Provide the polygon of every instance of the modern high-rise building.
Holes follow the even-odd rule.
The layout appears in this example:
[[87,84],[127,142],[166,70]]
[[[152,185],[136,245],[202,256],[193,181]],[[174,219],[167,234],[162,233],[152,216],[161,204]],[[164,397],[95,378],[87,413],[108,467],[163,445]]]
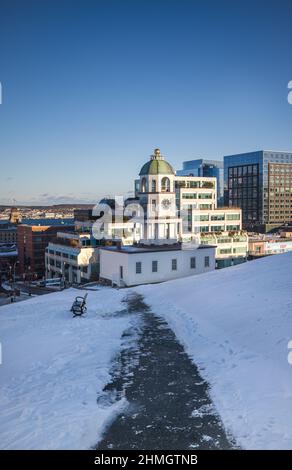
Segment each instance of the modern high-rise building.
[[243,226],[247,229],[268,232],[284,224],[292,222],[292,152],[267,151],[262,150],[253,152],[226,156],[224,158],[224,184],[225,204],[229,206],[238,207],[242,208]]
[[217,180],[217,197],[218,205],[223,205],[224,197],[224,166],[223,161],[202,159],[194,159],[196,160],[183,161],[183,169],[176,172],[176,176],[186,176],[209,177],[215,177]]

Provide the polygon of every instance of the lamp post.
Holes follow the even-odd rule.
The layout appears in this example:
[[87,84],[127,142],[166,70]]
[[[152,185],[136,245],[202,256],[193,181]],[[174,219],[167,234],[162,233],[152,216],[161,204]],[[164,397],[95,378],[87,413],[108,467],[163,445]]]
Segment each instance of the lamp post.
[[30,287],[30,278],[31,270],[31,266],[28,266],[28,295],[31,296]]
[[15,284],[16,270],[16,265],[19,264],[19,261],[17,261],[14,263],[14,267],[13,280],[14,285]]
[[10,264],[8,265],[9,271],[8,280],[11,287],[12,287],[12,265]]

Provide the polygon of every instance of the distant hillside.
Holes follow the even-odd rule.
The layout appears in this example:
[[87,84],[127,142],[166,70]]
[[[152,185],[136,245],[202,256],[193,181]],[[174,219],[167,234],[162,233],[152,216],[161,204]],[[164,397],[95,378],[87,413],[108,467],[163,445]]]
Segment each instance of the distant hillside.
[[0,211],[6,209],[13,208],[11,207],[16,207],[20,209],[43,209],[47,211],[51,209],[71,209],[75,208],[77,209],[82,208],[89,209],[95,206],[93,205],[95,204],[65,204],[45,205],[17,205],[17,207],[14,203],[14,205],[0,205]]

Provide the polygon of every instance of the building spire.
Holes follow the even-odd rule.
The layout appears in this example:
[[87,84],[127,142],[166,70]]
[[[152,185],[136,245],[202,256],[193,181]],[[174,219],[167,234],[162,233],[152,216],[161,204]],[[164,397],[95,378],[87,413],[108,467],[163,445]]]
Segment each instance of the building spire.
[[164,160],[164,158],[161,154],[161,152],[159,148],[155,148],[157,149],[154,149],[154,153],[151,157],[151,160]]

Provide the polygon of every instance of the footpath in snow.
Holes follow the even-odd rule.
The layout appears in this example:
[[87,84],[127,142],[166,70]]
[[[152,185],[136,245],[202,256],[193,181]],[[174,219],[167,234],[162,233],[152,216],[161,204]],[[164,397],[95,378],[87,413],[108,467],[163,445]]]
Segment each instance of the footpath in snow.
[[227,429],[235,437],[239,446],[248,449],[292,449],[292,367],[288,362],[288,343],[292,338],[292,252],[247,263],[243,265],[161,284],[144,286],[134,289],[144,296],[145,302],[157,313],[165,318],[206,380],[211,386],[210,395]]
[[136,294],[128,297],[128,306],[138,319],[138,332],[136,327],[133,332],[129,331],[128,340],[120,355],[119,366],[113,375],[112,382],[107,385],[104,392],[109,395],[122,395],[126,398],[128,405],[113,421],[104,434],[102,439],[98,444],[97,450],[112,449],[117,450],[134,449],[138,450],[217,449],[229,449],[235,447],[232,437],[226,434],[220,418],[210,399],[207,382],[202,379],[197,368],[190,359],[163,318],[155,315],[143,301],[143,297]]
[[76,295],[84,295],[85,291],[72,289],[57,293],[36,297],[27,301],[0,307],[0,339],[2,346],[3,363],[0,367],[0,445],[2,449],[87,449],[96,445],[106,424],[125,406],[125,399],[121,399],[111,404],[97,405],[97,398],[111,378],[110,372],[113,360],[120,350],[123,334],[133,319],[125,312],[125,305],[121,302],[126,292],[102,287],[99,291],[88,291],[88,310],[86,318],[72,318],[70,308]]

